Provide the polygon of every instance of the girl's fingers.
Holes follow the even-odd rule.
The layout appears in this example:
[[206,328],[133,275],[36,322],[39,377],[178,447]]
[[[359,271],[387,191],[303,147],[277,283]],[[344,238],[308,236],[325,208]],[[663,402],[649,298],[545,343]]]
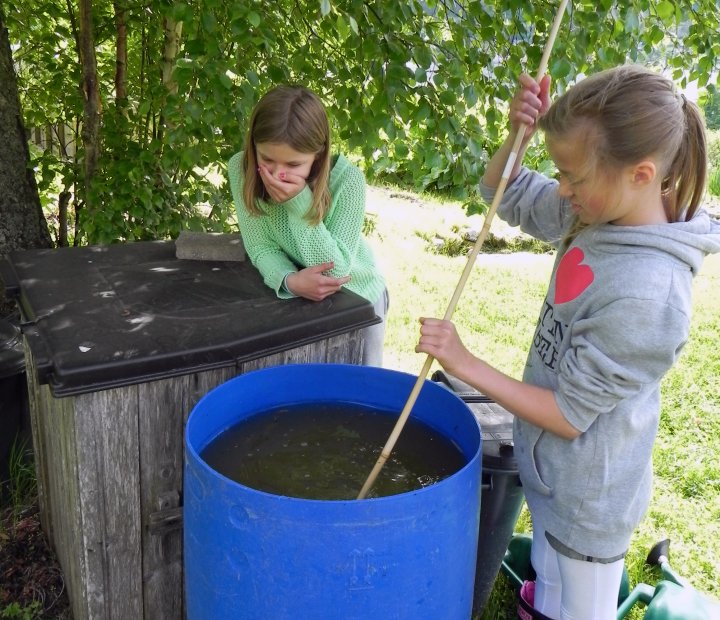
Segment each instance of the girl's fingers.
[[550,106],[550,96],[549,96],[551,80],[551,75],[544,75],[540,82],[540,92],[537,94],[541,102],[541,109],[544,113]]
[[278,173],[277,177],[271,174],[269,170],[262,166],[259,166],[258,170],[263,180],[272,185],[278,188],[281,188],[291,186],[297,186],[305,183],[305,180],[302,176],[283,171]]
[[261,166],[258,169],[261,179],[272,200],[277,203],[282,203],[297,195],[303,188],[306,180],[298,175],[285,172],[280,172],[277,178],[271,174],[269,170]]
[[306,180],[305,178],[299,175],[293,173],[287,172],[281,172],[278,176],[281,182],[293,185],[298,185],[305,184]]
[[452,322],[444,319],[421,317],[420,322],[423,327],[434,328],[442,328],[448,330],[452,330]]
[[331,276],[323,276],[321,280],[320,279],[320,284],[337,290],[345,284],[351,280],[350,276],[340,277],[336,278]]
[[519,99],[517,100],[519,108],[528,113],[537,114],[542,106],[542,101],[537,95],[529,91],[525,90],[520,93]]
[[441,346],[446,340],[452,332],[452,328],[443,321],[436,319],[429,319],[425,318],[421,319],[420,338],[419,343],[425,346]]
[[535,117],[543,113],[548,109],[550,104],[549,97],[549,90],[551,82],[551,76],[545,75],[538,81],[526,74],[522,74],[519,80],[522,87],[517,96],[517,101],[521,102],[531,108],[523,111]]
[[534,126],[541,113],[543,105],[539,99],[530,93],[524,92],[522,97],[518,98],[513,104],[511,110],[511,121],[514,123],[521,123],[528,126]]
[[528,112],[517,110],[514,114],[513,120],[518,123],[531,126],[533,125],[538,115],[531,112]]
[[538,94],[540,92],[541,88],[537,81],[534,78],[527,74],[521,74],[519,78],[519,82],[524,89],[528,90],[534,94]]
[[333,268],[334,264],[333,262],[327,262],[305,268],[309,271],[315,273],[321,273],[329,270]]
[[266,187],[272,187],[278,189],[281,187],[280,182],[266,169],[261,167],[259,170],[262,180]]

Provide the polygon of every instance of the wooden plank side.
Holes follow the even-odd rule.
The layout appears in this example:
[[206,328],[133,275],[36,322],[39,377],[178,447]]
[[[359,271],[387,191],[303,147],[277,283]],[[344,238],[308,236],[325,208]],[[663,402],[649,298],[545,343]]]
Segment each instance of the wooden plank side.
[[241,364],[239,374],[243,374],[267,367],[270,367],[287,363],[287,352],[282,352],[274,354],[268,356],[247,361]]
[[180,507],[182,495],[182,472],[184,412],[192,377],[183,376],[139,385],[139,429],[142,541],[143,600],[144,618],[161,620],[182,618],[182,521],[173,528],[171,523],[163,526],[159,518]]
[[299,364],[325,361],[327,350],[327,340],[323,340],[283,351],[270,355],[245,362],[241,366],[241,374],[255,370],[276,366],[290,364]]
[[138,386],[127,387],[85,394],[76,397],[78,459],[83,539],[78,553],[82,555],[87,585],[87,598],[90,618],[119,619],[142,617],[142,578],[139,457],[138,436]]
[[74,397],[55,399],[47,386],[43,386],[42,397],[52,433],[53,457],[50,467],[52,473],[53,519],[55,526],[56,551],[65,577],[68,594],[71,600],[75,620],[87,619],[87,613],[85,577],[78,551],[80,545],[82,521],[81,516],[75,423]]
[[139,385],[140,468],[143,570],[144,619],[184,619],[183,544],[182,515],[178,522],[163,525],[163,515],[172,517],[172,510],[182,506],[185,424],[192,409],[207,392],[236,375],[236,368],[230,367]]
[[312,343],[293,348],[277,353],[245,362],[240,367],[240,374],[263,368],[279,365],[313,363],[328,363],[361,364],[364,340],[361,330],[355,330]]
[[322,340],[313,343],[287,350],[280,355],[282,364],[303,364],[320,362],[325,361],[327,348],[327,340]]
[[36,475],[37,483],[41,525],[51,544],[53,539],[53,530],[49,500],[47,496],[49,481],[46,427],[43,422],[46,414],[42,407],[42,401],[40,397],[40,386],[35,365],[35,360],[25,340],[24,345],[25,352],[26,374],[28,389],[30,417]]
[[62,568],[65,584],[73,611],[73,617],[77,620],[87,618],[84,577],[77,551],[81,525],[75,443],[74,412],[74,402],[73,398],[55,399],[46,385],[40,385],[35,374],[33,362],[30,361],[31,374],[29,378],[31,420],[39,490],[42,526]]
[[333,337],[327,340],[327,349],[324,361],[328,363],[334,363],[353,364],[357,365],[361,364],[364,345],[364,339],[362,330],[356,330]]

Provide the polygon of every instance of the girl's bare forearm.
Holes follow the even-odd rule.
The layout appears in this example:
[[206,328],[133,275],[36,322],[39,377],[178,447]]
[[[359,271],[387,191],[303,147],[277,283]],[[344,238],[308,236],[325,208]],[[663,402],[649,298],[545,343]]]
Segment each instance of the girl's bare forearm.
[[521,382],[501,372],[478,358],[474,358],[472,362],[464,364],[461,369],[453,369],[453,374],[463,381],[471,385],[496,402],[517,417],[566,439],[573,439],[580,435],[579,431],[568,422],[559,408],[552,390]]

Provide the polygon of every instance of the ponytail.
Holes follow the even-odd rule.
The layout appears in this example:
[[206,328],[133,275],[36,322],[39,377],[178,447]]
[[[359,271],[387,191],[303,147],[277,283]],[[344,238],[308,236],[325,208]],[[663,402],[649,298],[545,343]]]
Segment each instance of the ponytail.
[[685,128],[684,137],[662,185],[663,194],[666,200],[666,210],[670,221],[691,220],[701,203],[705,187],[707,172],[707,151],[704,124],[700,111],[694,103],[686,100],[681,94],[683,102],[682,106],[685,118]]

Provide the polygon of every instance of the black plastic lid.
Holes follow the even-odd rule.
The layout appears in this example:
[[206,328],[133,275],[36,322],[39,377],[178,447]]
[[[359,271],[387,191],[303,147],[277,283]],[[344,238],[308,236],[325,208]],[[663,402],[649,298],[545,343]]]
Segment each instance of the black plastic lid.
[[0,378],[4,378],[22,373],[25,369],[24,351],[20,329],[10,321],[5,319],[0,319]]
[[378,323],[371,303],[345,289],[319,303],[302,299],[280,300],[263,282],[260,275],[249,261],[232,262],[181,260],[175,257],[175,243],[168,241],[11,252],[2,268],[7,296],[16,295],[25,323],[23,328],[41,383],[48,383],[56,396],[88,392],[234,365]]
[[517,462],[514,456],[513,431],[513,415],[492,400],[468,384],[441,369],[432,374],[432,380],[446,386],[460,397],[469,407],[478,421],[481,429],[482,439],[482,470],[489,469],[508,471],[517,471]]
[[513,429],[513,415],[496,403],[475,403],[469,402],[468,405],[473,412],[480,425],[482,437],[482,466],[484,471],[490,469],[512,471],[517,471],[517,462],[514,456]]

